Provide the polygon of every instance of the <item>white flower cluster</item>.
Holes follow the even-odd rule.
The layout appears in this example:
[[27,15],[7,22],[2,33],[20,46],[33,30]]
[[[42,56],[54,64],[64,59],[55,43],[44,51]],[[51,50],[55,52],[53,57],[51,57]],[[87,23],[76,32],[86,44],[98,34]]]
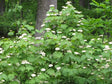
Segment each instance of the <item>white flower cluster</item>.
[[109,44],[112,44],[112,42],[109,42]]
[[44,29],[48,32],[52,29],[49,28]]
[[37,75],[35,74],[31,74],[32,77],[35,77]]
[[49,67],[53,67],[53,64],[49,64]]
[[67,3],[65,4],[70,5],[71,3],[71,1],[67,1]]
[[44,68],[42,68],[41,71],[43,71],[43,72],[47,70]]
[[41,51],[40,50],[40,54],[43,56],[47,55],[46,54],[45,52]]
[[42,24],[41,27],[44,27],[45,25],[46,24]]
[[35,37],[36,40],[41,40],[41,37]]
[[27,36],[27,34],[25,33],[23,34],[20,36],[19,35],[19,39],[24,39],[22,40],[27,41],[27,38],[23,36]]
[[51,3],[50,7],[54,7],[53,3],[52,5]]
[[63,39],[68,38],[66,36],[62,36]]
[[1,47],[0,49],[0,53],[1,55],[4,51]]
[[23,64],[32,64],[26,60],[24,60],[20,63]]
[[74,52],[74,54],[79,55],[77,54],[81,54],[78,52]]
[[[50,16],[57,16],[58,14],[57,13],[53,14],[54,13],[50,14],[47,13],[46,15],[47,17]],[[52,11],[51,9],[50,11]]]
[[57,51],[61,49],[58,47],[54,49]]
[[59,67],[55,68],[59,71],[61,68],[62,67]]
[[109,45],[105,45],[105,48],[102,50],[110,50],[110,49]]
[[79,29],[81,30],[79,30],[77,31],[82,33],[83,31],[84,30]]

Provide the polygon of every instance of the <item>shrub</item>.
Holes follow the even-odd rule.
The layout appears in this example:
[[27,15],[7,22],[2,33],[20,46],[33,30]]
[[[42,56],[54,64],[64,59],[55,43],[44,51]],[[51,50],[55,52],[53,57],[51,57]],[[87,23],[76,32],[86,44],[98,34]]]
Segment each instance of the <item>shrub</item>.
[[[30,26],[25,27],[24,25],[23,25],[20,31],[21,31],[21,35],[17,37],[16,38],[15,40],[7,39],[3,39],[0,43],[0,83],[13,84],[23,83],[26,84],[41,84],[45,83],[52,84],[81,84],[88,83],[93,84],[97,83],[98,84],[102,83],[111,84],[112,80],[111,75],[112,64],[111,59],[111,52],[112,45],[111,47],[112,42],[108,42],[105,38],[103,43],[101,38],[91,38],[90,40],[86,40],[87,34],[86,30],[83,25],[83,15],[73,7],[70,3],[71,2],[67,2],[67,6],[63,7],[63,9],[60,13],[57,9],[56,11],[52,5],[47,15],[47,17],[42,26],[44,31],[44,33],[42,37],[37,37],[35,38],[30,35],[26,28]],[[39,44],[36,47],[35,44]]]

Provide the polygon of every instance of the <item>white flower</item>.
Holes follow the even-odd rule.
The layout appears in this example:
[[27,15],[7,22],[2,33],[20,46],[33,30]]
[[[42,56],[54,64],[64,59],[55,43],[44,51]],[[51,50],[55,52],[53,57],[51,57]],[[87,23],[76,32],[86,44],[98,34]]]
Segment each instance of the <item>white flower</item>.
[[53,3],[52,5],[51,3],[50,7],[54,7]]
[[82,52],[86,52],[86,50],[82,50]]
[[13,48],[13,46],[10,46],[10,48]]
[[83,48],[83,46],[79,46],[79,48]]
[[80,24],[81,21],[82,20],[78,21]]
[[80,14],[83,12],[75,11],[75,13]]
[[60,31],[56,32],[59,33],[63,33]]
[[4,49],[0,48],[0,51]]
[[92,59],[87,59],[89,61]]
[[72,51],[71,50],[67,50],[67,52],[72,53]]
[[109,44],[112,44],[112,42],[109,42]]
[[58,70],[59,70],[62,68],[60,67],[55,68]]
[[66,38],[66,40],[70,40],[70,38]]
[[27,40],[27,38],[22,38],[25,40]]
[[11,64],[7,64],[10,66],[11,66]]
[[0,50],[0,54],[1,54],[3,53],[3,49],[1,52]]
[[77,26],[80,26],[80,24],[77,24]]
[[43,57],[44,55],[45,57],[46,53],[42,51],[40,53]]
[[108,45],[105,45],[105,49],[102,50],[109,50],[110,49]]
[[100,40],[100,38],[97,38],[97,40]]
[[50,16],[50,14],[46,14],[46,16]]
[[37,37],[34,39],[36,39],[40,40],[41,38],[42,37]]
[[86,41],[88,40],[83,40]]
[[71,1],[67,1],[66,5],[67,3],[68,5],[71,4]]
[[47,32],[48,31],[52,30],[50,28],[46,28]]
[[66,36],[62,36],[62,38],[66,38]]
[[84,70],[86,67],[83,67]]
[[15,64],[18,66],[20,66],[20,64],[18,63]]
[[67,9],[69,7],[61,6],[65,9]]
[[1,58],[0,61],[2,60]]
[[55,31],[52,31],[52,33],[55,33]]
[[72,33],[72,35],[77,35],[74,33]]
[[49,63],[49,67],[52,67],[54,65],[50,64]]
[[27,60],[23,60],[21,64],[30,64]]
[[78,29],[78,32],[82,32],[84,31],[80,29],[79,31]]
[[89,45],[85,46],[88,48],[92,46]]
[[42,68],[41,71],[46,71],[46,69],[44,68]]
[[99,61],[99,59],[96,59],[96,61]]
[[31,74],[32,77],[35,77],[37,75],[35,74]]
[[76,31],[74,28],[73,31]]
[[101,37],[103,37],[103,35],[98,35]]
[[79,54],[81,53],[75,52],[73,53],[78,54]]
[[109,66],[108,62],[105,66],[105,68],[108,68]]
[[5,80],[0,80],[3,82],[5,82]]
[[57,50],[57,51],[61,49],[58,47],[54,49]]
[[45,25],[46,24],[42,24],[41,27],[44,27]]
[[4,72],[0,72],[0,76],[2,73]]
[[28,34],[25,33],[23,34],[22,35],[22,36],[26,36]]
[[79,23],[82,25],[83,25],[83,23]]
[[23,36],[19,36],[19,39],[23,38]]

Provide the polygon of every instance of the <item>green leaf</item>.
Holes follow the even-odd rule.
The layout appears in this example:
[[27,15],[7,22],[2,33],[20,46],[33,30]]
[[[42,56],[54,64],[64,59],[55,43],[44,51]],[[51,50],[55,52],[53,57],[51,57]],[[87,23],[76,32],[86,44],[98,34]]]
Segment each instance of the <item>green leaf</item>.
[[59,58],[63,57],[63,54],[60,52],[54,52],[53,54],[53,58]]
[[49,75],[54,76],[55,75],[55,71],[52,69],[48,69],[47,72]]
[[13,80],[15,76],[14,74],[9,74],[8,77],[9,80]]

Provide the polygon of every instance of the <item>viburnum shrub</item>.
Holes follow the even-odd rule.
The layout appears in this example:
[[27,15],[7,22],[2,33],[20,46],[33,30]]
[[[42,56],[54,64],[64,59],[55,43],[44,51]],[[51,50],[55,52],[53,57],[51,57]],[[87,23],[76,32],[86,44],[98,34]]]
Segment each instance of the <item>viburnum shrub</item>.
[[26,27],[32,27],[30,26],[25,26],[23,25],[20,31],[20,34],[13,40],[5,38],[0,41],[0,83],[5,84],[47,84],[87,84],[111,84],[112,76],[111,77],[112,67],[112,63],[111,59],[112,51],[112,42],[108,42],[105,38],[103,42],[102,41],[101,37],[88,39],[86,41],[87,34],[86,30],[83,26],[83,20],[84,22],[83,16],[80,12],[75,9],[70,3],[71,2],[67,2],[67,6],[64,6],[62,11],[58,13],[58,10],[55,10],[53,5],[51,5],[51,7],[47,14],[46,13],[47,17],[42,25],[44,33],[41,37],[32,37],[32,35],[28,32]]

